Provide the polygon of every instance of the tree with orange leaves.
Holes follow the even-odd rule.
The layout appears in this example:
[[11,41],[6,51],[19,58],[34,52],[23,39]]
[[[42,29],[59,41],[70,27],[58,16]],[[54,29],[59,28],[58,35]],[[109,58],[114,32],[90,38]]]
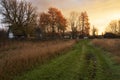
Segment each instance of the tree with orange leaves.
[[55,34],[57,34],[61,35],[63,32],[64,34],[64,32],[66,29],[67,25],[67,21],[62,14],[61,11],[60,11],[56,8],[49,8],[48,11],[48,13],[41,13],[39,19],[39,25],[44,33],[49,33],[47,32],[52,33],[52,37],[55,37]]
[[[54,33],[54,32],[59,32],[60,30],[65,30],[67,25],[66,24],[67,24],[67,21],[62,14],[61,11],[58,10],[57,8],[49,8],[48,12],[50,17],[50,24],[52,28],[52,32]],[[56,30],[56,29],[58,29]],[[58,31],[57,31],[58,30]]]

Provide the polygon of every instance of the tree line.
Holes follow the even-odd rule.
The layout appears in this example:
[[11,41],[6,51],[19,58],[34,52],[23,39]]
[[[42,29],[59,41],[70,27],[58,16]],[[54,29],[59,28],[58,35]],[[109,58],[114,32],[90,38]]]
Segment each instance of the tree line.
[[106,32],[110,32],[116,34],[120,34],[120,20],[112,20],[109,24],[107,28],[106,26]]
[[89,36],[90,30],[90,25],[88,16],[86,10],[85,12],[81,12],[80,14],[75,12],[71,12],[70,15],[70,19],[69,19],[72,32],[72,37],[75,38],[78,36],[81,37]]
[[111,38],[120,38],[120,20],[112,20],[108,25],[106,28],[105,33],[105,37],[108,38],[106,37]]
[[[22,0],[1,0],[0,3],[1,7],[0,11],[0,15],[1,13],[3,18],[2,20],[2,24],[3,23],[7,26],[5,27],[9,27],[8,32],[9,33],[13,33],[16,38],[22,38],[20,37],[28,38],[32,36],[33,37],[35,37],[39,39],[62,39],[66,37],[67,36],[70,38],[74,39],[78,38],[89,37],[90,35],[90,24],[88,15],[86,11],[79,13],[78,13],[74,11],[70,13],[70,16],[67,20],[64,16],[60,10],[54,7],[50,7],[47,12],[38,13],[36,8],[30,3],[26,1]],[[109,31],[116,34],[119,34],[120,32],[120,21],[112,21],[109,26],[107,30],[111,30]],[[98,29],[93,26],[92,31],[93,36],[96,36],[98,32]],[[70,28],[69,33],[67,29],[69,26]]]
[[64,17],[62,13],[59,9],[53,7],[49,8],[47,12],[38,13],[35,7],[32,6],[32,4],[23,0],[22,1],[14,0],[1,0],[0,5],[1,3],[1,12],[0,12],[2,15],[3,16],[2,23],[6,24],[7,27],[9,27],[8,33],[11,32],[15,35],[14,36],[20,37],[23,36],[27,38],[28,37],[33,36],[37,36],[39,38],[53,38],[51,39],[58,38],[64,38],[64,37],[66,34],[66,29],[69,25],[71,27],[71,31],[70,34],[71,38],[76,38],[78,36],[89,36],[90,25],[88,17],[87,12],[82,12],[79,14],[77,14],[74,12],[71,13],[70,16],[69,20]]

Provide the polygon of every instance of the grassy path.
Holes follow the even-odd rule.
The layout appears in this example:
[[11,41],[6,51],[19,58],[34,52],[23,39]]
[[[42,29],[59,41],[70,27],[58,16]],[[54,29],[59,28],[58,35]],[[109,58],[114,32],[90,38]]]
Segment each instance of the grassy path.
[[116,69],[113,64],[111,60],[110,60],[108,56],[105,55],[104,56],[105,52],[98,48],[93,47],[87,40],[82,40],[84,41],[81,41],[73,47],[73,49],[68,52],[67,53],[52,60],[48,63],[38,67],[26,73],[19,77],[17,77],[13,80],[120,80],[119,74],[115,71]]

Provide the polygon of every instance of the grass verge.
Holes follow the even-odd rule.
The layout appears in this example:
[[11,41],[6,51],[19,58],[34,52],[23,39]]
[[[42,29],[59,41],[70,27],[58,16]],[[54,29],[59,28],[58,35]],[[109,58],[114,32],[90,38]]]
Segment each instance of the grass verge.
[[[47,61],[51,60],[53,58],[62,54],[62,52],[67,50],[72,47],[75,42],[76,41],[71,40],[65,41],[60,40],[56,41],[40,42],[17,42],[19,43],[15,42],[15,44],[13,41],[13,46],[11,42],[11,45],[7,45],[1,48],[3,49],[0,49],[0,80],[12,80],[15,75],[19,75],[19,74],[27,71],[34,67],[34,66],[41,65]],[[14,50],[13,48],[14,46]]]
[[69,51],[65,54],[54,59],[49,62],[48,63],[33,69],[34,70],[29,71],[25,73],[20,76],[17,76],[13,79],[16,80],[118,80],[120,79],[120,75],[118,71],[119,70],[118,68],[119,66],[114,65],[110,58],[103,50],[99,48],[95,48],[92,44],[90,44],[88,40],[82,40],[74,46],[74,48]]

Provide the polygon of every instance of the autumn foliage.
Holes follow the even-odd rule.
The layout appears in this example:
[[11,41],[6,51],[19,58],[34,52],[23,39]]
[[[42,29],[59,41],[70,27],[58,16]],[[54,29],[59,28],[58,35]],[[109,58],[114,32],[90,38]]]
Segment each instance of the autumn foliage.
[[44,13],[44,12],[40,14],[39,19],[38,23],[39,22],[38,28],[39,28],[43,31],[41,32],[44,37],[49,37],[51,37],[47,35],[50,34],[51,34],[52,39],[53,38],[58,37],[62,37],[62,34],[64,34],[64,32],[66,29],[67,25],[67,21],[62,14],[61,11],[60,11],[56,8],[49,8],[47,13]]

